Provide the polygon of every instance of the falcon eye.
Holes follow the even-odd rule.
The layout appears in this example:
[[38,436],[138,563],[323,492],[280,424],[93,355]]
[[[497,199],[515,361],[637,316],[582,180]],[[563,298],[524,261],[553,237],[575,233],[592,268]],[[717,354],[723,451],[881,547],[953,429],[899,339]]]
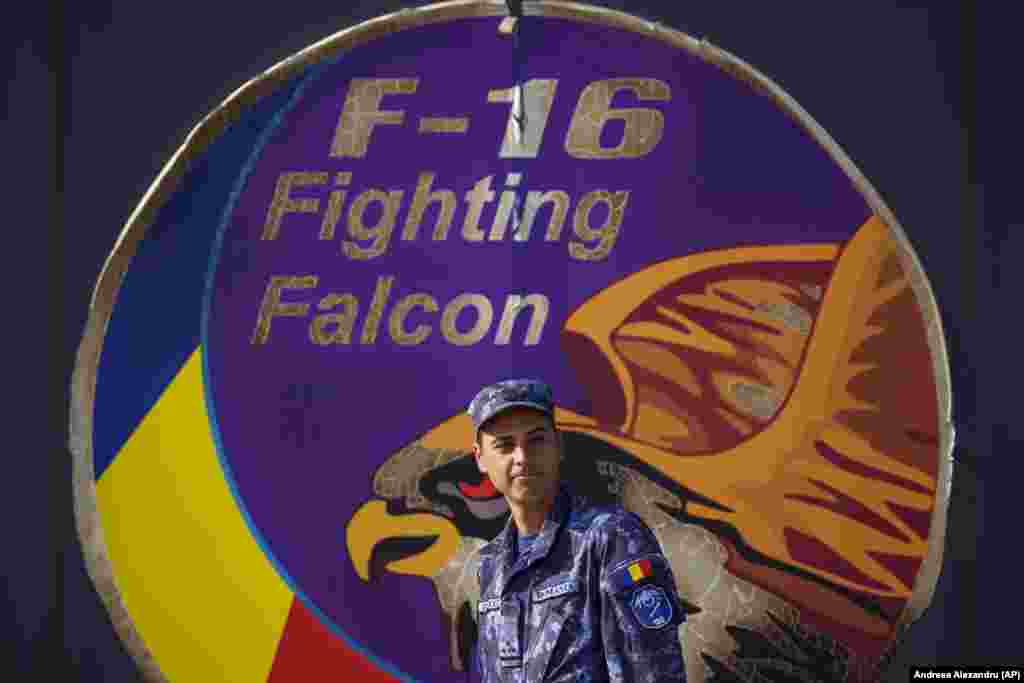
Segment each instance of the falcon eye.
[[484,476],[479,484],[473,484],[463,481],[458,482],[458,489],[466,498],[473,499],[490,499],[498,496],[499,494],[488,476]]

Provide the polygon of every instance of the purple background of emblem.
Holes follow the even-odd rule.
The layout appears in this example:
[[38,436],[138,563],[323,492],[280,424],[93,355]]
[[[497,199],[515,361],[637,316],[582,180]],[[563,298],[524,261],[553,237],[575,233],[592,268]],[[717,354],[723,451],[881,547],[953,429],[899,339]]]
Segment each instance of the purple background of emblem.
[[[299,590],[355,641],[416,679],[448,678],[447,645],[432,584],[426,579],[388,574],[367,585],[356,576],[345,550],[345,525],[357,508],[372,497],[372,474],[386,458],[427,430],[463,409],[480,385],[507,376],[540,375],[553,383],[558,403],[589,414],[589,400],[564,361],[557,335],[568,314],[591,296],[629,274],[666,258],[739,245],[845,241],[871,212],[848,179],[824,152],[767,98],[688,53],[626,31],[561,20],[535,18],[526,78],[558,78],[558,87],[539,159],[505,160],[497,158],[509,105],[486,103],[487,91],[513,85],[512,41],[497,34],[498,18],[468,19],[399,32],[355,49],[312,82],[261,152],[228,221],[216,267],[205,345],[211,393],[223,449],[243,504],[259,534]],[[314,303],[329,292],[352,292],[361,306],[353,337],[356,342],[379,275],[397,275],[390,302],[416,291],[432,294],[442,306],[462,292],[483,292],[495,306],[495,321],[488,336],[472,348],[448,345],[440,334],[439,316],[410,315],[409,328],[426,321],[434,329],[425,344],[402,348],[391,343],[384,314],[376,345],[316,346],[308,338],[309,318],[276,318],[265,346],[249,344],[266,285],[272,275],[319,275],[317,289],[285,299]],[[399,220],[386,253],[368,261],[352,261],[340,252],[344,217],[332,242],[317,240],[327,190],[293,192],[297,196],[322,196],[319,213],[286,215],[276,242],[259,241],[279,174],[299,170],[354,173],[346,204],[368,187],[405,190]],[[579,93],[591,81],[615,77],[657,77],[672,86],[670,102],[639,103],[629,94],[616,97],[613,107],[652,106],[665,114],[662,142],[639,160],[577,160],[565,153],[564,139]],[[520,191],[562,189],[571,197],[570,213],[558,243],[543,243],[543,215],[527,243],[465,243],[461,236],[465,192],[483,175],[493,174],[496,195],[512,170],[524,173]],[[405,109],[405,125],[377,127],[363,159],[330,159],[329,150],[350,77],[421,78],[416,94],[385,97],[380,109]],[[597,263],[574,261],[567,252],[573,210],[584,193],[597,189],[632,191],[621,234],[608,260]],[[437,211],[427,211],[418,240],[404,243],[399,236],[419,172],[436,171],[434,189],[454,189],[459,203],[447,241],[429,240]],[[546,293],[552,310],[539,346],[522,347],[525,326],[521,320],[508,346],[493,345],[494,332],[508,293]],[[293,385],[312,385],[314,401],[301,407],[307,436],[300,447],[281,421],[298,407],[284,397]],[[419,116],[470,116],[467,135],[417,135]],[[488,229],[498,197],[483,212],[480,226]]]

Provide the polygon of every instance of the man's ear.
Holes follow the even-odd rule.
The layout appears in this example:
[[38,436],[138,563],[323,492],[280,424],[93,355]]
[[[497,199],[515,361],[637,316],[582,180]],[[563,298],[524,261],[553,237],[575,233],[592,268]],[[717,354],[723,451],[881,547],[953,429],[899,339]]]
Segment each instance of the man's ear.
[[473,454],[477,465],[480,472],[487,474],[486,470],[481,458],[481,449],[479,443],[473,443]]

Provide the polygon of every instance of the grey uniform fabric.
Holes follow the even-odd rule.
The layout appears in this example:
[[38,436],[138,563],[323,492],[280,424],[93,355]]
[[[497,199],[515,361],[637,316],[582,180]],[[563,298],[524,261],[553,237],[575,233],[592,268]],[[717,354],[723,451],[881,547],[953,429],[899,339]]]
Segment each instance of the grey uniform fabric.
[[638,516],[619,507],[596,506],[562,487],[538,536],[527,553],[517,553],[517,531],[512,519],[502,532],[481,550],[479,574],[481,597],[478,607],[478,655],[483,683],[598,682],[662,683],[686,681],[678,627],[686,619],[672,572],[653,533]]

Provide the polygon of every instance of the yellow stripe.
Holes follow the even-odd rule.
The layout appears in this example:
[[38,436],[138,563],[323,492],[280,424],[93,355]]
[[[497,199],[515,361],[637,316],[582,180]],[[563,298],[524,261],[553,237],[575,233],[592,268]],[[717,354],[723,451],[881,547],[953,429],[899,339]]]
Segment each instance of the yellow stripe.
[[642,569],[639,564],[633,564],[629,566],[629,572],[634,581],[638,581],[644,577],[644,573]]
[[98,504],[115,579],[134,624],[165,675],[173,683],[204,681],[251,683],[266,681],[294,596],[252,537],[229,489],[215,451],[204,403],[200,348],[196,350],[124,446],[97,485]]

